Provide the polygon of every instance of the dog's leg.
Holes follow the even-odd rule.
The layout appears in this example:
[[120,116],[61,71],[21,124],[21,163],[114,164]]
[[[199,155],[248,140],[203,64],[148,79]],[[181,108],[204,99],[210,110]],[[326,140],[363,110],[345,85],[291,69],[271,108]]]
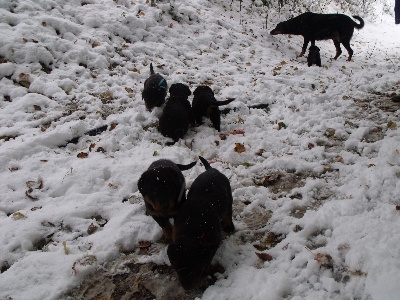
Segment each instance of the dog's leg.
[[231,233],[235,231],[235,228],[232,220],[233,216],[233,212],[232,208],[233,204],[233,199],[231,195],[230,198],[227,211],[226,212],[221,221],[221,225],[224,231],[228,233]]
[[341,52],[340,42],[336,40],[333,40],[336,50],[336,54],[334,58],[335,60],[341,55],[342,51]]
[[[304,37],[304,41],[301,53],[297,56],[297,58],[302,57],[305,53],[307,49],[308,44],[310,40],[309,38]],[[315,44],[315,41],[314,42]]]
[[218,107],[216,106],[211,106],[210,109],[210,119],[212,123],[214,128],[218,130],[219,133],[220,129],[220,112]]
[[348,57],[348,61],[352,61],[351,60],[353,54],[353,51],[351,47],[350,46],[350,41],[348,40],[349,41],[345,40],[347,41],[342,41],[343,46],[344,46],[347,51],[349,56]]
[[169,220],[170,219],[166,217],[152,216],[154,220],[158,223],[161,228],[162,228],[165,239],[168,241],[172,240],[173,233],[173,229],[171,224]]

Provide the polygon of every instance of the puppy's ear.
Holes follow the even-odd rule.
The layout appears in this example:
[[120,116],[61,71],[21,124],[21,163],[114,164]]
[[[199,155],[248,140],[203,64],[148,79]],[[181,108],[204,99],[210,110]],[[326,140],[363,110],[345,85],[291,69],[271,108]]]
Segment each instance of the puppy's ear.
[[189,87],[187,85],[186,87],[185,85],[186,91],[187,96],[190,96],[192,94]]

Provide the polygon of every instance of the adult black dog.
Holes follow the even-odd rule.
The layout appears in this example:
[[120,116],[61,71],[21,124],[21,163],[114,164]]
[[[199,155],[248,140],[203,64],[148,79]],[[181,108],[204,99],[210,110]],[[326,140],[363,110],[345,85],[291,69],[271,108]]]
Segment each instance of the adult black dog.
[[170,145],[176,142],[186,134],[188,130],[190,125],[194,126],[195,121],[193,116],[191,104],[188,100],[188,98],[191,94],[190,88],[186,85],[181,83],[172,84],[169,90],[170,96],[167,101],[159,120],[159,129],[162,135],[172,138],[174,142],[167,145]]
[[214,92],[212,90],[209,86],[198,86],[193,93],[194,97],[192,103],[192,108],[194,117],[197,125],[201,125],[203,123],[202,118],[205,117],[210,118],[214,128],[220,131],[220,123],[221,125],[220,117],[220,113],[219,106],[226,105],[230,103],[236,99],[231,99],[223,101],[217,101],[214,96]]
[[164,77],[159,74],[154,72],[152,63],[150,63],[150,77],[145,80],[144,84],[144,88],[142,92],[142,99],[144,100],[146,108],[151,111],[154,107],[159,107],[164,104],[167,93],[168,87],[167,82]]
[[138,188],[144,199],[146,208],[146,214],[152,216],[154,220],[158,223],[163,230],[163,233],[166,240],[171,240],[172,236],[172,226],[170,222],[170,218],[175,218],[186,199],[186,185],[184,177],[181,170],[187,170],[193,167],[197,161],[191,163],[187,165],[176,164],[169,160],[165,159],[161,159],[152,163],[146,171],[141,176],[138,182]]
[[300,57],[304,55],[307,49],[308,44],[311,40],[311,45],[315,47],[315,40],[321,40],[332,39],[336,49],[336,54],[334,59],[338,58],[342,52],[340,45],[341,42],[348,52],[348,61],[350,61],[353,55],[353,51],[350,46],[350,42],[355,28],[360,29],[364,27],[364,22],[362,18],[358,16],[352,16],[360,22],[359,25],[348,16],[341,14],[319,14],[307,12],[298,16],[278,24],[270,33],[271,35],[284,34],[302,35],[304,37],[304,41],[301,53],[298,57]]
[[167,253],[171,264],[177,273],[181,284],[185,289],[194,288],[210,265],[213,258],[221,242],[221,228],[227,232],[233,232],[235,228],[232,219],[232,205],[233,199],[230,184],[228,178],[217,170],[211,167],[205,159],[201,157],[199,158],[207,169],[195,179],[188,193],[187,200],[180,210],[178,216],[175,220],[173,242],[168,246]]
[[320,67],[321,67],[321,62],[320,51],[319,47],[315,46],[310,46],[309,49],[309,51],[307,59],[308,65],[309,67],[315,64],[316,65]]

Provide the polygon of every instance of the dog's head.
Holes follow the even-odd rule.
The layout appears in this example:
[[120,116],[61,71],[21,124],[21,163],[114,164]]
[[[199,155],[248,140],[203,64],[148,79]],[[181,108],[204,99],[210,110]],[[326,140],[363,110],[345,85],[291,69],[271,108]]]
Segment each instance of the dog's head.
[[169,89],[169,92],[172,98],[173,97],[183,97],[187,99],[191,94],[191,92],[189,86],[181,83],[175,83],[174,85],[173,83]]
[[167,215],[171,216],[176,214],[179,204],[184,202],[185,198],[185,183],[184,178],[180,176],[178,171],[169,167],[162,167],[154,169],[149,169],[142,174],[138,182],[138,188],[146,203],[147,213],[153,216],[163,216]]
[[171,264],[177,273],[180,283],[184,289],[190,289],[196,287],[202,276],[207,270],[218,247],[219,246],[205,247],[196,243],[184,242],[186,243],[178,243],[174,242],[168,246],[167,253]]
[[209,86],[198,86],[195,90],[193,94],[194,96],[205,93],[205,94],[209,94],[213,96],[214,96],[214,92],[212,90]]
[[270,32],[271,35],[286,34],[288,33],[288,28],[287,30],[286,22],[282,22],[278,23],[274,29]]

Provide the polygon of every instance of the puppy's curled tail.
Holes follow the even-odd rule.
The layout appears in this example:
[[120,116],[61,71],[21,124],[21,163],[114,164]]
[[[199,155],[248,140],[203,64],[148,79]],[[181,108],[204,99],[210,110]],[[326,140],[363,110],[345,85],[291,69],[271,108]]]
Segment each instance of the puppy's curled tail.
[[217,106],[221,106],[226,105],[230,103],[236,99],[234,98],[233,98],[223,101],[217,101],[214,97],[213,101],[214,100],[212,104],[212,105]]
[[197,160],[193,162],[186,165],[178,164],[176,164],[178,168],[182,171],[191,169],[192,167],[196,165],[197,161]]
[[362,29],[363,28],[365,23],[364,22],[364,21],[361,17],[357,16],[353,16],[353,18],[358,20],[360,23],[360,24],[355,23],[355,28],[360,29]]
[[155,74],[152,63],[150,63],[150,71],[151,75],[154,75]]
[[211,167],[207,160],[200,156],[199,157],[200,161],[202,162],[206,170],[210,169]]

